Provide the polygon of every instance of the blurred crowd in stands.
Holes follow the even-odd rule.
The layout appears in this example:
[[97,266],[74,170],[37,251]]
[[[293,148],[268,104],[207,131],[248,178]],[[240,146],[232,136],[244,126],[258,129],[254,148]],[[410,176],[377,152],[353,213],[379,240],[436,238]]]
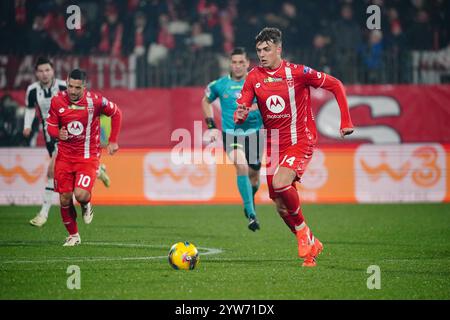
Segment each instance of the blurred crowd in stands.
[[[284,56],[296,62],[308,64],[316,69],[331,73],[347,83],[411,83],[411,76],[407,74],[412,69],[410,55],[404,54],[413,50],[444,52],[446,66],[450,61],[450,22],[449,17],[450,1],[446,0],[114,0],[1,0],[0,8],[0,54],[23,56],[27,54],[56,56],[73,55],[104,55],[116,57],[133,55],[141,58],[142,67],[137,67],[138,86],[204,85],[219,74],[210,74],[204,70],[218,70],[211,57],[215,55],[224,57],[236,46],[245,46],[255,62],[254,43],[255,35],[265,26],[279,27],[282,31]],[[29,144],[21,134],[23,111],[7,94],[0,99],[0,139],[3,145],[16,145]],[[69,30],[65,23],[70,14],[65,11],[72,3],[81,7],[81,29]],[[369,4],[381,7],[381,30],[369,30],[365,24],[370,15],[366,11]],[[227,58],[222,58],[221,68],[226,71],[228,67]],[[178,70],[176,81],[166,71]],[[164,72],[155,70],[165,64]],[[207,69],[208,62],[214,66]],[[202,66],[206,69],[199,68],[199,60]]]
[[[19,54],[61,54],[65,53],[123,55],[147,52],[153,44],[168,50],[195,51],[206,48],[218,52],[229,53],[235,45],[253,48],[253,40],[257,32],[265,26],[277,26],[284,32],[284,48],[288,52],[306,48],[316,50],[320,59],[323,49],[330,47],[335,51],[351,49],[375,56],[384,49],[440,50],[449,44],[449,0],[290,0],[144,0],[79,0],[75,1],[61,0],[1,0],[0,5],[0,53]],[[381,31],[371,32],[366,26],[367,15],[366,10],[371,3],[381,7]],[[81,29],[69,31],[66,26],[66,7],[76,3],[81,9]]]

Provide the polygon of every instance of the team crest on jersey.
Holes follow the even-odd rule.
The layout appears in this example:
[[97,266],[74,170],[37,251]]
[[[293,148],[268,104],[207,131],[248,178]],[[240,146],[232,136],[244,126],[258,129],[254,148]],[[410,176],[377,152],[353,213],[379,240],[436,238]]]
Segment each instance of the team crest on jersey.
[[288,78],[287,80],[286,78],[286,81],[289,87],[292,88],[294,85],[294,80],[292,78]]
[[311,73],[312,73],[312,69],[310,67],[306,66],[304,66],[303,71],[304,74]]
[[70,134],[77,136],[83,133],[84,127],[82,123],[78,121],[73,121],[68,124],[67,129]]
[[267,108],[273,113],[277,113],[277,114],[281,112],[285,109],[285,102],[283,98],[277,95],[273,95],[268,98],[267,97],[266,104]]

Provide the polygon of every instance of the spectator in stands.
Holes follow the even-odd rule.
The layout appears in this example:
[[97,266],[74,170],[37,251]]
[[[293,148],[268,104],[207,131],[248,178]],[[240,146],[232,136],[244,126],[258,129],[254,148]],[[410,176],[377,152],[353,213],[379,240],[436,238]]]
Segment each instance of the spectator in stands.
[[332,73],[329,46],[330,42],[330,38],[323,34],[319,33],[314,36],[312,46],[313,44],[313,50],[311,56],[311,67],[317,70],[321,70],[326,73]]
[[380,30],[372,30],[368,35],[368,41],[360,46],[358,49],[358,52],[363,63],[365,76],[364,83],[383,83],[384,78],[383,77],[384,72],[383,67],[383,52],[384,54],[383,35]]
[[213,43],[212,35],[208,33],[203,32],[200,22],[195,22],[192,26],[191,32],[191,36],[190,37],[186,39],[186,44],[190,49],[193,52],[200,50],[207,47],[211,47]]
[[62,4],[57,6],[56,4],[51,7],[50,11],[46,15],[44,19],[44,23],[45,29],[56,44],[61,52],[69,52],[72,50],[73,46],[68,30],[66,26],[65,8]]
[[274,12],[270,12],[265,16],[266,24],[278,28],[283,31],[283,50],[288,54],[292,54],[295,49],[299,44],[298,38],[301,34],[302,40],[301,42],[308,43],[312,42],[309,36],[305,30],[299,30],[299,24],[301,19],[297,13],[297,7],[293,2],[288,1],[281,3],[281,10]]
[[33,22],[32,27],[28,35],[28,39],[29,49],[30,53],[37,54],[54,54],[59,50],[57,45],[45,28],[44,16],[40,15],[35,15]]
[[134,20],[133,27],[128,34],[126,38],[126,50],[127,54],[133,53],[139,56],[144,54],[147,50],[151,42],[156,42],[156,37],[155,30],[147,22],[147,18],[144,12],[138,11],[135,15]]
[[416,13],[414,22],[407,32],[407,44],[410,49],[417,50],[433,50],[433,28],[429,20],[429,15],[427,11],[421,9]]
[[242,17],[236,20],[235,29],[236,30],[235,35],[235,40],[236,46],[239,46],[243,47],[248,48],[247,53],[252,51],[249,49],[253,49],[253,44],[251,41],[249,45],[249,39],[254,39],[260,30],[264,27],[260,15],[253,11],[249,11],[251,12],[246,12],[242,13]]
[[0,146],[24,146],[28,144],[21,133],[23,126],[21,127],[20,123],[23,123],[23,114],[21,120],[19,117],[19,106],[17,102],[13,100],[9,94],[4,94],[0,99]]
[[396,8],[392,7],[387,10],[388,24],[384,31],[386,36],[385,38],[386,46],[393,54],[398,55],[402,50],[405,46],[405,41],[406,41],[401,20],[399,18],[398,12]]
[[98,48],[99,52],[107,54],[114,56],[120,56],[122,53],[122,45],[124,28],[122,22],[119,21],[118,11],[116,6],[111,3],[106,6],[105,15],[106,21],[102,24],[100,34],[100,43]]
[[435,41],[434,48],[439,49],[446,48],[450,42],[450,20],[449,22],[450,14],[450,2],[447,0],[436,0],[431,3],[430,16],[431,22],[432,20],[435,37]]
[[349,82],[354,83],[356,80],[356,75],[351,68],[347,67],[356,64],[356,51],[361,43],[361,33],[360,26],[355,21],[353,17],[353,10],[350,4],[344,4],[340,10],[341,18],[331,25],[331,36],[335,57],[335,63],[334,72],[335,76],[345,82]]
[[175,40],[174,35],[170,33],[169,28],[169,16],[165,14],[162,14],[159,18],[159,29],[157,38],[157,42],[158,44],[163,46],[168,49],[174,49],[175,47]]
[[[30,24],[27,18],[27,5],[26,0],[14,0],[14,2],[10,1],[1,1],[0,10],[0,34],[3,33],[0,37],[2,44],[9,44],[0,46],[6,48],[11,47],[15,53],[22,54],[27,52],[27,42],[22,40],[26,39],[27,29]],[[6,28],[2,30],[1,26]]]
[[220,22],[221,30],[223,38],[223,51],[221,52],[229,53],[233,50],[234,46],[234,32],[232,23],[232,19],[230,13],[226,10],[221,10],[220,13],[219,18],[220,16]]
[[95,42],[96,44],[96,37],[98,36],[95,32],[94,28],[88,27],[87,22],[86,14],[82,13],[80,21],[81,25],[80,29],[75,29],[70,31],[71,40],[73,44],[73,48],[72,52],[83,55],[88,55],[91,51]]

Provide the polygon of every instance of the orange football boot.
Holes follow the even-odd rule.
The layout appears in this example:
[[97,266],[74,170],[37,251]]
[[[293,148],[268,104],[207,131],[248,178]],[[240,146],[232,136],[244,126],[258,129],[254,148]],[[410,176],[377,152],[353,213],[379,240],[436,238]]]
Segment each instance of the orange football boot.
[[310,243],[310,231],[309,227],[305,225],[302,229],[297,231],[296,234],[297,239],[298,243],[298,254],[300,258],[306,258],[310,252],[312,248],[312,246]]
[[313,243],[312,248],[309,254],[306,256],[302,265],[304,267],[315,267],[316,265],[316,260],[317,256],[321,253],[323,249],[323,244],[318,240],[320,239],[315,238],[314,241],[314,245]]

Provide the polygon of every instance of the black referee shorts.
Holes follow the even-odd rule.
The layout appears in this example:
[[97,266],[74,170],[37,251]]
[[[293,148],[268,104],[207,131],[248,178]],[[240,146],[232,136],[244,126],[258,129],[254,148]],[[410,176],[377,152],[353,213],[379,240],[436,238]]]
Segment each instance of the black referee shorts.
[[257,171],[261,169],[261,163],[262,155],[264,148],[264,140],[260,131],[255,131],[257,132],[247,135],[232,135],[222,131],[223,143],[223,148],[227,154],[236,149],[240,149],[244,151],[247,162],[250,168]]

